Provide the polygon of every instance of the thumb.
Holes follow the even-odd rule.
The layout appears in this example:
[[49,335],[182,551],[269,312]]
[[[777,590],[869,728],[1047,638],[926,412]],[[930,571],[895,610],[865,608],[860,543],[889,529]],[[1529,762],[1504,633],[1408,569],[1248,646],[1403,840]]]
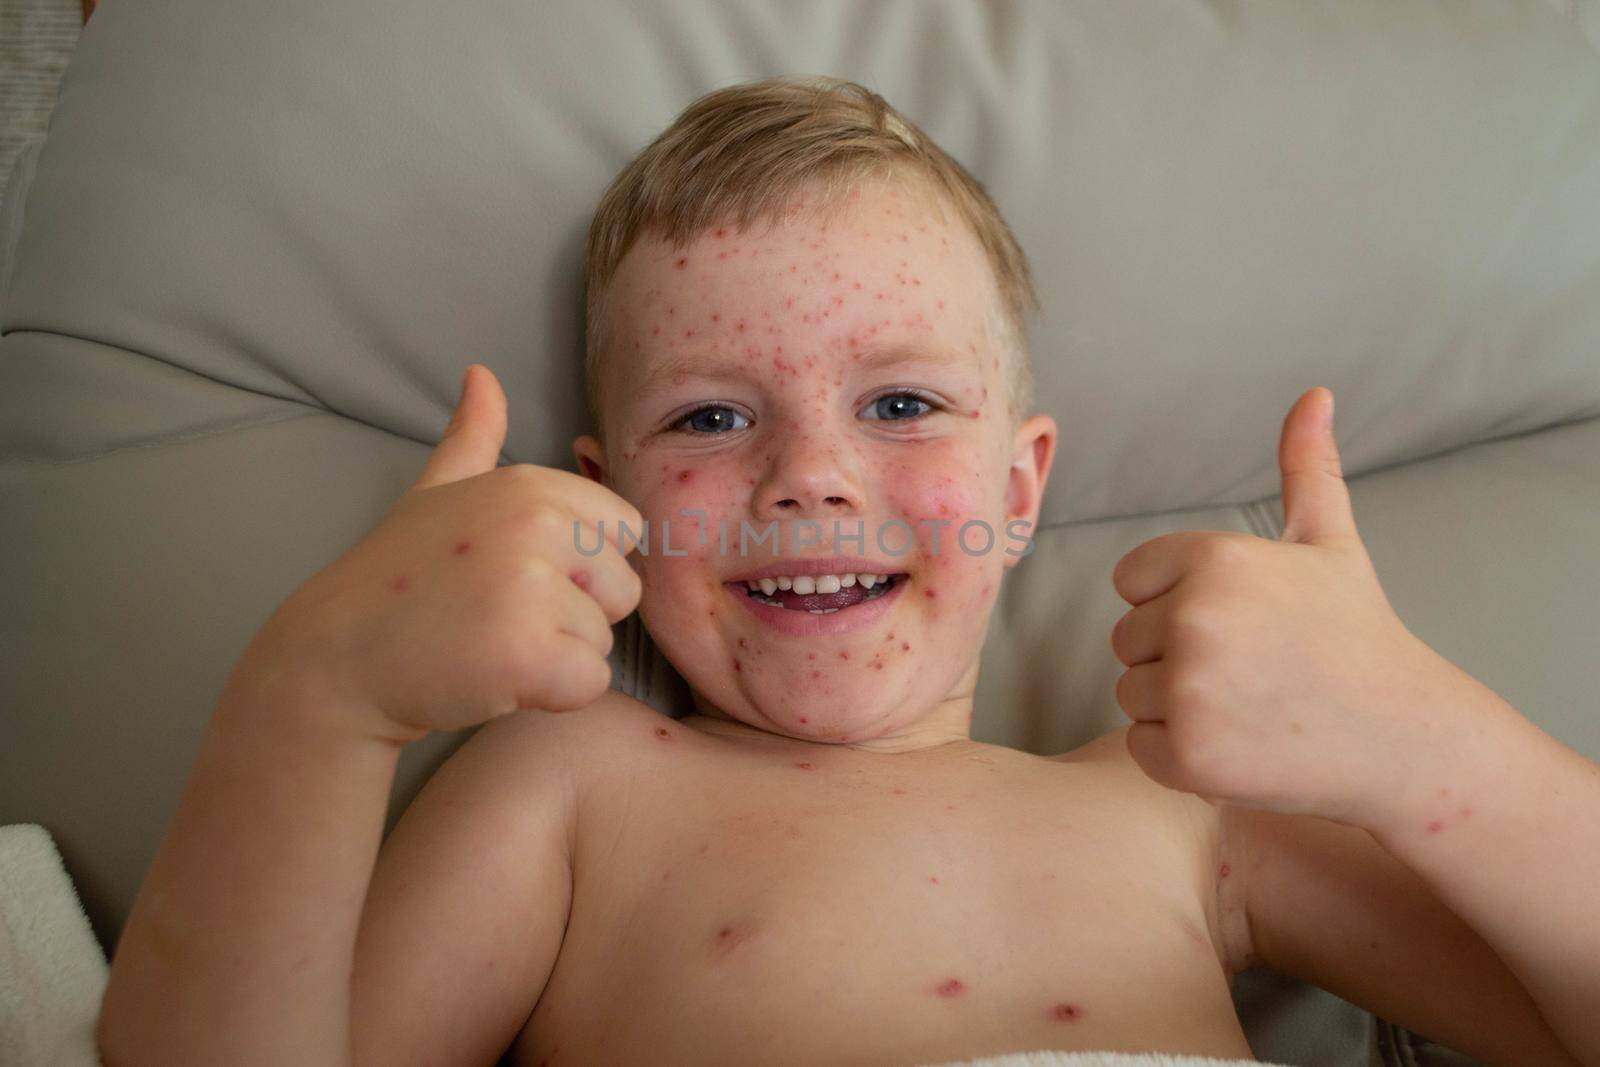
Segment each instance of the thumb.
[[1282,481],[1285,526],[1279,541],[1309,543],[1359,538],[1333,429],[1334,394],[1324,387],[1317,387],[1301,395],[1286,417],[1281,434],[1278,455]]
[[462,391],[452,418],[413,488],[426,488],[471,477],[494,469],[505,440],[507,425],[507,402],[504,392],[492,371],[480,364],[471,364],[463,377]]

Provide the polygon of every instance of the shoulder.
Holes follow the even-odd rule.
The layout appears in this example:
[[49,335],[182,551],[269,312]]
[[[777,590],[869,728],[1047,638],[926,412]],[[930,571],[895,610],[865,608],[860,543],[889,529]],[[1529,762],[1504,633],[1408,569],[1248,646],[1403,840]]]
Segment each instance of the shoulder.
[[619,735],[641,735],[647,726],[672,722],[670,718],[634,698],[615,690],[608,690],[593,702],[580,709],[558,712],[536,709],[523,710],[493,720],[483,726],[477,735],[505,747],[546,746],[557,749],[567,755],[575,755],[596,745],[620,739]]
[[626,694],[609,689],[592,703],[579,709],[559,712],[528,708],[493,720],[481,727],[470,743],[495,751],[495,761],[524,776],[538,767],[563,781],[569,804],[580,802],[597,780],[631,772],[635,758],[660,729],[672,727],[675,720]]

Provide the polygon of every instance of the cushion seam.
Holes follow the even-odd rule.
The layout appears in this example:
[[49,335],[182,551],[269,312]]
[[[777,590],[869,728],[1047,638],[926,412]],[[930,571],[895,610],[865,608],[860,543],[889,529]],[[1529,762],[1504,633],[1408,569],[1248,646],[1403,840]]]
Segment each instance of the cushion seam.
[[52,470],[95,461],[126,453],[187,443],[237,431],[258,428],[294,420],[335,413],[320,409],[311,411],[296,411],[251,421],[236,423],[220,429],[212,428],[183,432],[133,444],[122,445],[85,455],[57,461],[25,459],[0,463],[0,469]]

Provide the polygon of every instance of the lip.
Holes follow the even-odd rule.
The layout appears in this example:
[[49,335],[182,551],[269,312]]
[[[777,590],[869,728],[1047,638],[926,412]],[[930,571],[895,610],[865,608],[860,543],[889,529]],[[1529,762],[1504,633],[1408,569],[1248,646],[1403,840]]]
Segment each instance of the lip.
[[[830,614],[815,615],[810,612],[776,607],[765,604],[750,596],[743,580],[725,582],[723,588],[761,622],[784,634],[798,637],[843,635],[867,628],[881,621],[910,579],[903,578],[895,582],[888,592],[876,598]],[[773,574],[803,574],[812,572],[773,571]],[[834,573],[825,569],[813,573]],[[763,572],[762,576],[772,576]]]
[[793,576],[843,575],[847,573],[892,574],[907,574],[907,569],[897,564],[859,557],[792,558],[777,560],[771,564],[726,580],[741,583],[770,577]]

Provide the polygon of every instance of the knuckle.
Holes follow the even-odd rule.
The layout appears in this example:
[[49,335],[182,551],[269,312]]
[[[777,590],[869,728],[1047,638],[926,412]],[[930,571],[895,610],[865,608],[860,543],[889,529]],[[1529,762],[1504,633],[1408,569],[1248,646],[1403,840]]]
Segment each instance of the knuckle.
[[624,578],[623,587],[625,591],[628,610],[630,611],[637,606],[642,596],[643,587],[641,576],[631,567],[624,563],[623,570]]
[[1250,551],[1249,538],[1240,535],[1224,534],[1217,534],[1206,537],[1202,543],[1200,551],[1201,558],[1212,566],[1225,567],[1232,567],[1245,561]]
[[1134,673],[1131,668],[1121,674],[1114,688],[1114,694],[1119,705],[1124,708],[1128,708],[1128,703],[1132,696],[1130,683]]
[[519,463],[497,468],[492,472],[506,482],[517,494],[521,495],[537,493],[544,482],[544,468],[528,463]]
[[1195,716],[1188,716],[1169,721],[1169,728],[1172,733],[1174,759],[1185,774],[1193,778],[1204,778],[1215,762],[1211,744],[1206,740],[1212,735]]
[[1214,612],[1210,609],[1190,603],[1185,603],[1175,608],[1170,616],[1168,624],[1172,633],[1181,637],[1197,638],[1211,631],[1214,624]]
[[537,583],[544,583],[553,581],[557,573],[557,569],[554,563],[545,555],[538,553],[529,553],[524,562],[524,573],[531,580]]
[[541,543],[554,544],[559,537],[570,534],[570,518],[564,510],[548,501],[541,500],[529,506],[520,517],[519,525],[524,532],[538,539]]
[[1196,709],[1203,706],[1206,697],[1204,682],[1191,671],[1169,670],[1164,681],[1164,699],[1169,707],[1180,712],[1191,713]]
[[1114,591],[1126,599],[1128,592],[1125,578],[1126,570],[1131,553],[1124,555],[1114,566],[1111,573],[1111,578]]
[[571,687],[571,700],[562,704],[563,710],[573,710],[588,706],[604,694],[611,684],[611,666],[605,657],[597,655],[583,656],[579,663],[574,664],[573,683]]

